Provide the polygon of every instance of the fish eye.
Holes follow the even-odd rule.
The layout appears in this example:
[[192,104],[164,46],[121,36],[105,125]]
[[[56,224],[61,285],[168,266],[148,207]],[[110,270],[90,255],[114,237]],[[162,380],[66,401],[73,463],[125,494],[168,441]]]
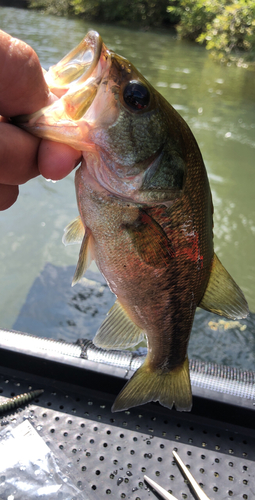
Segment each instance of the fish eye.
[[130,109],[135,110],[142,110],[148,107],[150,100],[150,95],[149,91],[146,86],[137,81],[130,81],[126,86],[123,93],[123,98],[126,104]]

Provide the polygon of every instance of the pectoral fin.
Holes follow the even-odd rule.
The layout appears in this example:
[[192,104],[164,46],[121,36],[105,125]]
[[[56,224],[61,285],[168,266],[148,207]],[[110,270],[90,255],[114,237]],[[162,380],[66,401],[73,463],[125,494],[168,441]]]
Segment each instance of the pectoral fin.
[[85,234],[83,238],[80,250],[79,257],[76,269],[72,283],[73,287],[82,277],[87,269],[90,265],[92,260],[93,260],[92,247],[92,238],[91,234],[89,230],[86,230]]
[[81,219],[79,215],[78,217],[68,224],[64,230],[64,234],[62,240],[62,241],[65,246],[82,242],[85,233],[85,229]]
[[94,345],[106,349],[121,349],[134,346],[143,340],[144,336],[142,330],[133,323],[120,303],[116,301],[112,308],[111,308],[93,340]]
[[166,234],[159,224],[143,210],[140,210],[139,218],[132,224],[125,224],[124,227],[131,237],[134,245],[139,255],[144,262],[149,265],[156,268],[161,268],[168,264],[170,259],[174,257],[175,253],[172,247],[171,243]]
[[203,297],[199,305],[199,307],[212,312],[216,314],[224,316],[230,319],[239,319],[244,318],[248,315],[249,311],[247,302],[242,291],[229,274],[219,260],[216,254],[214,254],[211,272],[207,287]]

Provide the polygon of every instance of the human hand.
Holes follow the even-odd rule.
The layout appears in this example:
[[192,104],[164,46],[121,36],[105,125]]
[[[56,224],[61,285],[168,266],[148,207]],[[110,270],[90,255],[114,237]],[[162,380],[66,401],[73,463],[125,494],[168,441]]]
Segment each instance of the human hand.
[[78,163],[82,153],[66,145],[46,140],[41,140],[9,123],[7,117],[33,113],[41,108],[50,104],[57,98],[50,93],[44,79],[42,70],[37,55],[30,46],[0,30],[0,166],[0,211],[8,208],[16,201],[19,191],[19,185],[24,183],[40,174],[53,180],[59,180],[69,174]]

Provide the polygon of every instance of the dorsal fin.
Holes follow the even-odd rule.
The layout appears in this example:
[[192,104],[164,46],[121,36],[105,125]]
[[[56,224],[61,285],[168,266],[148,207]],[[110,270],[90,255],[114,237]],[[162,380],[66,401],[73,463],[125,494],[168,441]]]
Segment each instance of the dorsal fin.
[[92,342],[97,346],[106,349],[121,349],[134,346],[136,345],[144,339],[143,331],[131,320],[122,306],[117,300],[110,310],[95,336]]
[[81,246],[77,265],[72,283],[73,287],[82,277],[87,269],[90,265],[92,260],[93,260],[92,247],[91,249],[92,241],[92,237],[90,231],[87,229],[83,238]]
[[214,252],[212,267],[210,276],[205,293],[199,305],[199,307],[230,319],[239,319],[244,318],[248,315],[249,311],[248,305],[243,293],[239,287],[232,278],[221,263],[216,254]]
[[82,221],[80,216],[78,216],[78,217],[69,223],[64,230],[64,234],[62,240],[62,241],[65,246],[82,242],[85,233],[85,229]]

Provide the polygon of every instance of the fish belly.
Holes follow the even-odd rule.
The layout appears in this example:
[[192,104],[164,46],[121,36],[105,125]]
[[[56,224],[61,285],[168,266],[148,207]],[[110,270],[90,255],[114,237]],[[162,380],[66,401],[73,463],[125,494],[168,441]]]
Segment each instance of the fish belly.
[[177,258],[173,259],[169,258],[169,265],[157,268],[148,265],[137,252],[129,233],[125,229],[126,224],[132,224],[138,217],[139,209],[136,205],[101,193],[99,194],[89,186],[83,184],[82,195],[78,196],[81,215],[85,226],[91,231],[93,238],[93,251],[95,260],[99,269],[104,276],[109,286],[118,299],[132,321],[145,332],[148,342],[148,360],[152,368],[167,370],[177,367],[185,360],[188,341],[196,307],[195,296],[190,282],[191,266],[186,265],[180,273],[181,260]]
[[[112,196],[105,192],[98,192],[92,184],[81,182],[77,179],[76,184],[78,204],[83,223],[90,230],[93,240],[93,254],[95,260],[111,289],[131,320],[146,334],[148,346],[148,354],[145,362],[120,393],[113,406],[113,411],[119,411],[151,401],[158,401],[169,408],[175,405],[178,410],[190,410],[192,401],[187,354],[187,347],[198,298],[197,288],[201,285],[199,266],[194,258],[187,259],[186,251],[178,251],[174,257],[169,257],[169,262],[158,266],[150,266],[139,254],[126,227],[135,223],[139,216],[139,206]],[[175,233],[174,238],[178,241]]]

